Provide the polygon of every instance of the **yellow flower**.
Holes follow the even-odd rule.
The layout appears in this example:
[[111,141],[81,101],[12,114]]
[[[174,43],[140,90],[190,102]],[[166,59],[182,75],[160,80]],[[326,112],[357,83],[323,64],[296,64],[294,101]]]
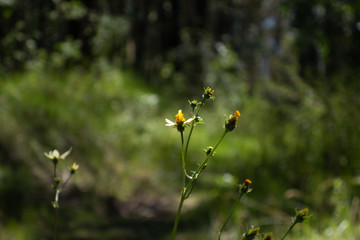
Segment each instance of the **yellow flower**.
[[238,119],[241,115],[239,111],[238,110],[226,120],[225,125],[225,130],[228,131],[233,131],[237,124],[237,121]]
[[79,165],[74,162],[71,167],[70,172],[71,170],[71,174],[73,174],[78,171],[79,167]]
[[236,119],[241,116],[240,112],[237,110],[233,115],[233,117],[237,118]]
[[183,124],[186,120],[184,117],[183,113],[182,115],[182,110],[179,110],[178,114],[176,114],[176,118],[175,123],[179,125],[179,124]]
[[188,124],[195,119],[193,118],[189,118],[191,119],[186,120],[183,114],[181,108],[176,115],[176,119],[175,122],[170,121],[172,120],[166,119],[164,120],[168,123],[164,125],[167,126],[172,126],[177,128],[178,130],[178,131],[182,132],[187,124]]
[[244,183],[244,185],[248,186],[253,182],[251,180],[247,179],[246,179]]
[[215,90],[210,89],[212,88],[207,87],[206,90],[207,93],[211,95],[213,95],[214,91]]

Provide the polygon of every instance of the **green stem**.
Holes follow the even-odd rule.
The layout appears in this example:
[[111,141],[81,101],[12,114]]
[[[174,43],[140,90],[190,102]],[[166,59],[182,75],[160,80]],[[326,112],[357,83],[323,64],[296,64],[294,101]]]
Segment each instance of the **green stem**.
[[203,171],[207,164],[208,160],[213,154],[219,145],[221,143],[227,132],[226,130],[223,134],[215,146],[202,163],[198,168],[193,174],[187,185],[185,189],[185,198],[188,198],[190,195],[192,191],[193,187],[193,185],[199,176],[202,171]]
[[58,164],[54,163],[54,181],[56,181],[57,176],[56,171],[57,165]]
[[58,206],[56,209],[55,207],[55,218],[54,227],[53,240],[56,240],[57,234],[57,223],[59,211],[58,208],[59,210]]
[[183,167],[182,176],[181,195],[180,203],[179,204],[176,217],[174,223],[172,232],[171,236],[171,240],[173,240],[175,237],[177,231],[177,227],[180,219],[181,210],[185,199],[184,197],[185,189],[185,178],[187,175],[185,166],[184,147],[184,143],[183,132],[179,132],[181,133],[182,154],[182,169]]
[[223,229],[224,231],[225,226],[229,220],[237,206],[240,201],[241,197],[243,196],[243,192],[240,192],[239,198],[237,200],[234,204],[230,212],[221,228],[218,234],[218,240],[220,240]]
[[190,180],[191,176],[187,174],[186,167],[185,155],[184,150],[184,141],[183,132],[181,132],[181,136],[182,152],[182,157],[181,155],[182,161],[183,176],[183,178],[184,176],[183,181],[182,187],[185,187],[185,176],[189,178]]
[[[227,132],[228,131],[225,131],[215,146],[212,151],[206,158],[191,177],[187,175],[186,170],[185,164],[188,146],[193,127],[194,127],[194,121],[192,124],[190,133],[186,143],[185,150],[184,147],[184,143],[183,132],[181,132],[182,154],[182,169],[183,167],[182,176],[182,182],[181,197],[178,208],[177,213],[173,227],[172,233],[170,239],[172,240],[175,238],[180,217],[183,204],[185,200],[190,194],[192,190],[193,185],[199,174],[204,168],[205,167],[207,162],[210,157],[214,152],[221,142],[225,136]],[[205,100],[204,98],[200,105],[195,114],[195,118],[196,117],[199,111],[201,106],[204,104]],[[185,177],[188,176],[190,180],[185,188]]]
[[175,238],[176,234],[179,221],[182,207],[185,199],[184,196],[183,191],[182,194],[178,208],[177,213],[174,224],[171,236],[171,238],[169,239],[173,240]]
[[[183,152],[184,156],[184,163],[185,161],[186,163],[188,150],[190,139],[192,135],[193,130],[195,125],[195,121],[198,116],[199,112],[201,108],[205,102],[205,100],[207,99],[203,98],[202,102],[201,102],[193,116],[195,119],[191,122],[191,126],[189,134],[186,142],[185,151]],[[190,178],[191,178],[186,172],[185,170],[185,172],[187,177]]]
[[294,221],[287,231],[283,236],[281,239],[282,240],[286,239],[285,238],[295,225],[297,223]]
[[226,132],[225,130],[223,134],[215,146],[212,150],[208,155],[206,158],[198,168],[193,175],[194,176],[195,176],[201,172],[207,163],[209,158],[211,157],[217,148],[224,138],[227,133],[227,130]]
[[218,142],[215,146],[212,152],[212,154],[221,142],[227,133],[228,131],[225,130],[223,133],[223,134]]
[[67,184],[72,176],[71,172],[69,176],[67,179],[62,185],[61,190],[64,189]]
[[57,228],[58,212],[58,203],[59,185],[56,180],[57,176],[56,173],[56,169],[57,165],[55,162],[54,167],[54,177],[55,187],[56,185],[55,193],[54,204],[56,204],[55,213],[54,226],[53,239],[56,240],[57,232]]

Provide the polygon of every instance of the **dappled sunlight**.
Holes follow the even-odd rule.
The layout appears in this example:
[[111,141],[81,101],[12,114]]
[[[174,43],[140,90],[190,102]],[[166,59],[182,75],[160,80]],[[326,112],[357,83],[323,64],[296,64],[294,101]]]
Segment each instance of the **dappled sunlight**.
[[100,239],[122,239],[126,240],[165,239],[231,240],[236,239],[290,239],[299,240],[360,239],[360,161],[359,34],[359,4],[354,1],[190,1],[165,0],[129,1],[39,0],[32,3],[25,1],[0,0],[1,51],[0,62],[0,240],[55,239],[71,240]]

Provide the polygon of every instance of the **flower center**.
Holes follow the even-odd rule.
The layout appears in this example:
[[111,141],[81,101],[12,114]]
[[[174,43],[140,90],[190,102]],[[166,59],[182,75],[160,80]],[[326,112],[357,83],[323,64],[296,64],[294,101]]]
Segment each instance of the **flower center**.
[[183,115],[181,110],[180,109],[177,115],[176,114],[176,118],[175,122],[176,124],[180,124],[181,122],[181,124],[185,122],[186,120]]

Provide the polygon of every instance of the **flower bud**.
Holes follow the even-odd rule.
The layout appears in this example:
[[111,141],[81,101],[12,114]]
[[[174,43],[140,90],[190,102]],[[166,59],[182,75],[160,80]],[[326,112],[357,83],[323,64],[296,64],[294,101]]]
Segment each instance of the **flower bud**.
[[296,215],[294,221],[296,223],[301,223],[305,221],[305,220],[309,218],[307,215],[308,215],[308,208],[305,208],[296,213]]
[[259,227],[255,228],[252,228],[243,235],[242,240],[251,240],[255,239],[256,235],[259,233],[260,229]]
[[194,101],[189,101],[191,107],[193,111],[194,111],[198,104],[197,100],[192,100]]
[[59,204],[58,201],[51,201],[51,203],[54,209],[55,209],[59,208]]
[[241,115],[239,111],[236,111],[235,113],[228,118],[225,122],[225,130],[228,131],[233,131],[235,128],[237,124],[237,121],[238,119]]
[[241,193],[245,194],[249,192],[249,187],[252,182],[250,181],[252,180],[246,179],[242,184],[240,189]]
[[79,165],[74,162],[72,166],[71,165],[70,173],[73,174],[78,171]]
[[267,233],[265,236],[264,234],[263,240],[272,240],[272,232]]
[[215,97],[213,96],[214,90],[210,89],[212,88],[207,87],[204,91],[203,98],[208,99],[214,99]]
[[204,151],[206,151],[206,155],[209,156],[210,154],[213,155],[213,148],[214,147],[210,146]]
[[62,181],[62,179],[60,178],[56,178],[55,181],[55,182],[58,186]]

